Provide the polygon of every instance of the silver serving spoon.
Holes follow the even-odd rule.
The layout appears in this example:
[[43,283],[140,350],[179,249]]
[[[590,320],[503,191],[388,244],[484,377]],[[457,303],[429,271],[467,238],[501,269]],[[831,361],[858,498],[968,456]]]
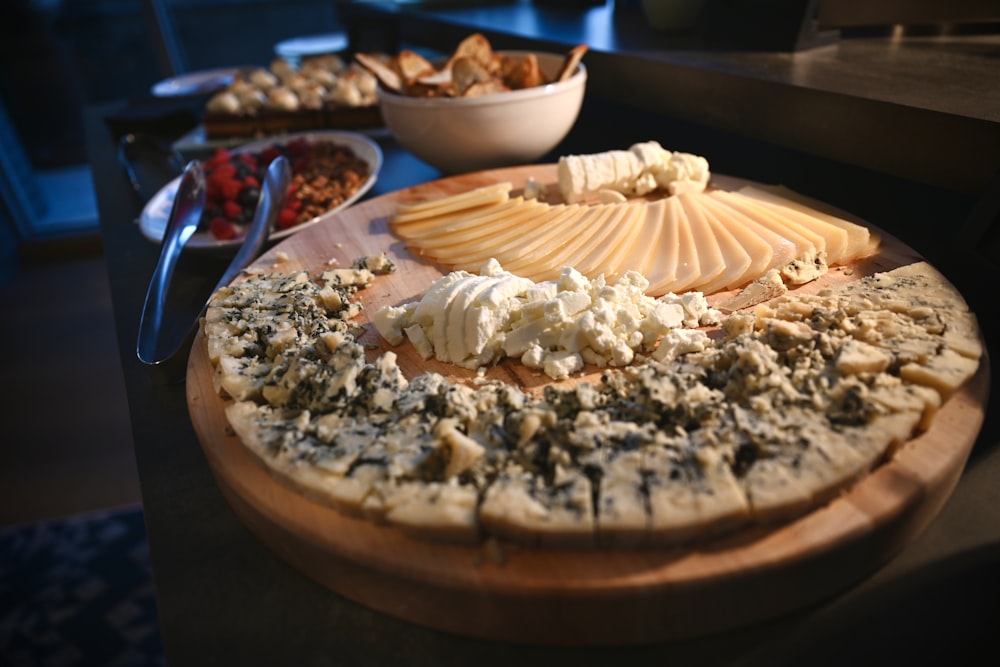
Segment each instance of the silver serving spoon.
[[164,359],[157,356],[157,345],[162,324],[164,308],[169,285],[177,262],[185,244],[198,227],[205,205],[206,193],[204,169],[202,163],[196,160],[188,163],[184,170],[169,216],[161,248],[161,252],[147,291],[140,321],[136,351],[139,359],[148,364],[158,364]]
[[260,194],[251,224],[248,228],[242,245],[234,258],[213,290],[213,293],[223,286],[227,285],[252,261],[261,254],[269,236],[269,231],[274,228],[278,215],[283,207],[288,191],[288,187],[291,180],[291,168],[287,159],[281,155],[272,160],[267,169],[261,186]]
[[[188,172],[186,168],[172,212],[160,258],[149,287],[140,324],[137,346],[137,357],[144,363],[154,366],[166,366],[172,371],[175,362],[183,357],[198,328],[198,323],[207,306],[207,301],[187,330],[187,334],[175,347],[165,354],[159,354],[159,335],[162,328],[163,312],[167,287],[184,243],[192,235],[187,229],[188,225],[174,220],[176,210]],[[286,158],[279,156],[271,162],[264,176],[256,209],[241,246],[211,293],[231,282],[243,268],[261,254],[286,198],[291,175],[290,166]],[[181,242],[168,245],[174,227],[182,229],[176,233]],[[202,176],[202,201],[195,217],[195,229],[203,207],[204,180]],[[188,217],[182,212],[181,217]]]

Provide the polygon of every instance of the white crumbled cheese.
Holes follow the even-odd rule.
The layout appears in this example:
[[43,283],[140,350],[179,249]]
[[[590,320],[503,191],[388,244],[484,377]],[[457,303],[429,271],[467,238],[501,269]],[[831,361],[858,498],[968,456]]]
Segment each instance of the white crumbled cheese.
[[403,329],[407,338],[421,357],[425,360],[431,359],[434,353],[433,348],[423,329],[420,325],[414,324]]
[[634,270],[624,273],[614,285],[608,285],[602,276],[591,280],[573,268],[563,268],[558,279],[536,283],[505,271],[494,258],[484,264],[479,275],[463,271],[448,273],[430,286],[418,302],[378,309],[372,321],[385,340],[395,346],[408,339],[424,359],[434,358],[469,369],[478,369],[506,357],[517,358],[528,367],[539,369],[554,379],[562,379],[583,369],[584,363],[599,366],[624,366],[633,362],[638,354],[649,355],[667,333],[680,327],[700,327],[717,322],[717,312],[707,306],[703,295],[696,292],[656,299],[645,294],[649,281]]
[[546,354],[542,363],[542,367],[546,375],[554,379],[562,379],[567,377],[583,368],[583,361],[580,355],[574,352],[563,350]]
[[668,332],[660,341],[658,346],[651,356],[659,362],[668,362],[682,355],[694,352],[704,351],[710,343],[710,337],[704,331],[696,329],[675,329]]
[[718,310],[710,307],[703,293],[693,291],[678,295],[670,293],[661,296],[658,300],[665,304],[679,305],[683,309],[684,317],[683,326],[690,328],[696,328],[700,326],[711,326],[717,324],[721,321],[722,313]]
[[406,308],[394,306],[387,306],[375,312],[373,318],[373,323],[380,335],[384,338],[392,345],[400,345],[404,340],[404,335],[402,325],[406,316]]

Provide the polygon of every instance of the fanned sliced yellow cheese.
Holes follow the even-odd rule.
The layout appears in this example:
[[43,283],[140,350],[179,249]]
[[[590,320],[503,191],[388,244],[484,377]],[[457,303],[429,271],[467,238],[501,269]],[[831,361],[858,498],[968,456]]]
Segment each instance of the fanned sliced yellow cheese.
[[817,217],[771,202],[761,200],[744,194],[740,192],[735,192],[730,194],[734,198],[743,199],[763,216],[770,215],[800,229],[811,231],[822,238],[822,247],[816,246],[825,251],[828,264],[835,264],[842,263],[847,256],[848,242],[848,232],[842,227],[831,224]]
[[698,257],[700,273],[696,282],[689,285],[687,289],[705,291],[705,285],[710,285],[727,271],[727,259],[723,252],[718,238],[714,230],[705,218],[697,202],[699,198],[703,196],[701,193],[693,194],[680,193],[675,196],[684,212]]
[[649,234],[636,249],[636,264],[634,268],[649,280],[650,285],[672,281],[676,275],[680,241],[673,204],[670,198],[653,201],[648,207],[647,224],[652,227]]
[[415,225],[397,232],[406,239],[409,244],[420,247],[426,245],[447,244],[453,240],[459,241],[465,238],[472,238],[493,232],[497,227],[505,225],[506,219],[520,211],[544,206],[535,200],[525,201],[521,196],[502,203],[474,211],[455,214],[427,220],[419,226]]
[[614,283],[627,270],[630,263],[634,261],[634,254],[639,246],[639,240],[643,233],[647,217],[647,208],[645,204],[622,206],[626,213],[620,224],[621,236],[618,242],[613,248],[609,248],[609,253],[596,271],[603,274],[609,283]]
[[748,233],[757,237],[758,241],[762,241],[771,248],[771,255],[768,263],[758,275],[763,275],[769,268],[783,267],[796,258],[796,247],[794,243],[785,237],[774,232],[744,214],[725,205],[720,201],[710,196],[706,196],[702,203],[708,211],[715,215],[716,219],[742,241],[748,249],[755,244],[747,237]]
[[642,218],[642,206],[626,205],[613,205],[611,215],[605,224],[606,233],[599,236],[588,252],[575,259],[573,266],[579,271],[592,279],[602,274],[612,283],[611,275],[617,265],[612,263],[624,244],[630,244],[636,233],[639,222]]
[[[705,278],[698,288],[707,295],[725,288],[738,286],[746,281],[746,276],[754,263],[750,255],[750,250],[740,243],[730,231],[715,220],[714,216],[708,215],[702,203],[704,194],[679,194],[677,197],[691,221],[698,220],[697,224],[706,229],[712,236],[722,259],[722,269],[715,277]],[[769,253],[771,248],[761,242]]]
[[769,214],[765,214],[762,209],[746,198],[738,197],[727,191],[716,190],[711,192],[709,196],[736,211],[753,220],[758,224],[787,239],[795,245],[796,251],[796,258],[813,257],[817,252],[822,250],[825,243],[823,237],[790,221]]
[[[544,252],[554,243],[553,239],[557,239],[570,233],[576,222],[580,207],[576,205],[567,205],[560,207],[555,207],[525,228],[510,226],[495,237],[493,247],[486,258],[494,257],[505,267],[526,254]],[[471,254],[464,256],[456,255],[453,261],[467,263]]]
[[581,230],[579,237],[565,240],[559,248],[554,248],[552,254],[543,259],[548,266],[541,269],[533,268],[531,273],[538,275],[554,273],[553,278],[558,276],[563,267],[572,267],[589,277],[594,277],[581,266],[581,260],[596,250],[607,246],[608,240],[615,232],[614,220],[622,207],[617,204],[601,204],[583,210],[591,220],[585,232]]
[[673,272],[670,277],[663,279],[659,278],[655,269],[649,276],[650,285],[647,290],[648,294],[660,295],[672,292],[677,293],[686,291],[699,281],[702,274],[699,251],[686,214],[676,197],[669,197],[664,200],[666,204],[666,231],[665,244],[662,248],[665,260],[668,253],[673,253],[673,258],[664,262],[664,269],[673,265]]
[[478,271],[484,261],[494,257],[503,264],[506,260],[517,256],[520,247],[537,236],[553,233],[553,227],[559,228],[561,219],[568,218],[573,214],[567,205],[556,205],[550,207],[534,210],[534,214],[520,219],[517,225],[495,225],[493,234],[457,244],[428,247],[421,251],[422,255],[451,265],[473,271]]
[[842,261],[847,261],[866,255],[873,251],[877,241],[866,226],[860,225],[828,212],[823,211],[809,205],[803,201],[801,196],[786,188],[765,189],[752,186],[745,186],[737,192],[762,202],[768,202],[795,210],[841,228],[846,232],[848,240]]
[[562,267],[567,266],[565,259],[598,233],[609,212],[608,205],[601,206],[584,206],[579,208],[579,213],[575,220],[560,234],[549,235],[545,242],[525,251],[503,267],[514,274],[530,278],[535,281],[553,280],[559,277]]
[[454,195],[439,197],[418,202],[402,203],[397,206],[397,211],[391,219],[391,225],[404,225],[428,218],[435,217],[458,211],[469,210],[498,204],[508,200],[513,185],[509,182],[502,182],[485,186]]
[[592,267],[586,267],[582,264],[586,258],[599,251],[606,252],[609,244],[614,243],[615,235],[620,231],[617,226],[617,221],[621,216],[623,207],[619,204],[602,204],[593,207],[597,218],[593,227],[593,232],[579,244],[572,247],[567,246],[565,251],[555,253],[551,259],[551,264],[557,264],[561,267],[572,267],[591,278]]
[[759,277],[775,264],[774,259],[774,248],[764,239],[749,228],[741,224],[728,224],[712,209],[706,196],[702,195],[697,199],[700,211],[714,230],[718,239],[731,239],[747,254],[749,262],[742,274],[733,278],[725,287],[732,288],[741,286]]

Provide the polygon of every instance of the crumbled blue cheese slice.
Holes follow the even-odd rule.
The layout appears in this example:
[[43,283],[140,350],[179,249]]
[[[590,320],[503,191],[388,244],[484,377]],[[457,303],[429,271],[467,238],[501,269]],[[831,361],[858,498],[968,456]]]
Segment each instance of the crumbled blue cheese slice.
[[[370,279],[362,273],[334,274],[315,281],[302,274],[253,276],[214,295],[203,322],[222,394],[229,396],[226,419],[248,449],[279,475],[342,511],[392,525],[421,538],[464,540],[500,537],[526,543],[577,547],[655,545],[701,539],[748,524],[784,520],[822,504],[878,463],[892,448],[928,426],[941,402],[976,371],[981,353],[974,318],[938,275],[924,265],[877,276],[815,296],[784,295],[739,316],[722,339],[679,326],[660,337],[660,347],[643,363],[603,373],[599,382],[547,388],[537,396],[493,379],[459,385],[431,372],[405,379],[391,350],[368,362],[347,316],[356,311],[348,297]],[[556,351],[531,342],[524,356],[540,367],[567,364],[552,374],[569,373],[577,362],[564,326],[582,311],[606,326],[643,319],[635,301],[620,303],[600,286],[602,310],[586,309],[583,297],[559,294],[595,287],[568,271],[556,285],[494,292],[506,277],[498,266],[490,265],[478,295],[497,308],[512,298],[524,299],[516,315],[561,328]],[[677,321],[703,322],[703,309],[671,299],[656,306],[671,308]],[[325,288],[344,291],[341,304],[322,294]],[[397,329],[407,337],[425,327],[416,323]],[[466,279],[466,275],[443,281],[442,292]],[[634,326],[631,335],[641,344],[644,332]],[[405,309],[414,314],[424,303]]]

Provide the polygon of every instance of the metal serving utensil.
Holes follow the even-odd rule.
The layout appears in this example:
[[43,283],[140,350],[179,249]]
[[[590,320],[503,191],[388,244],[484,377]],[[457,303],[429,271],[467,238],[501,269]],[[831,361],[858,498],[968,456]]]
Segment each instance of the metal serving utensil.
[[267,169],[261,186],[260,194],[253,218],[240,249],[214,288],[213,293],[230,282],[252,261],[261,254],[269,236],[269,230],[273,229],[279,214],[284,205],[291,179],[291,168],[287,159],[281,155],[272,160]]
[[185,168],[171,209],[162,243],[160,255],[148,288],[140,320],[136,352],[139,359],[148,364],[158,364],[164,359],[157,356],[157,345],[162,324],[166,298],[175,267],[186,242],[197,229],[204,209],[206,197],[206,185],[203,165],[198,161],[191,161]]
[[[163,367],[167,372],[173,374],[179,361],[186,359],[186,353],[198,328],[198,323],[207,306],[207,301],[188,328],[185,336],[165,354],[160,353],[159,339],[163,322],[163,310],[171,276],[184,244],[196,228],[204,205],[204,176],[199,166],[201,197],[200,204],[191,208],[181,202],[191,165],[186,169],[172,211],[159,261],[152,278],[141,318],[136,351],[139,360],[148,365]],[[231,282],[242,270],[262,252],[286,197],[291,176],[291,169],[286,158],[280,156],[272,160],[265,174],[253,218],[239,249],[211,293]],[[194,220],[192,229],[189,217]],[[179,202],[182,209],[178,213]]]

